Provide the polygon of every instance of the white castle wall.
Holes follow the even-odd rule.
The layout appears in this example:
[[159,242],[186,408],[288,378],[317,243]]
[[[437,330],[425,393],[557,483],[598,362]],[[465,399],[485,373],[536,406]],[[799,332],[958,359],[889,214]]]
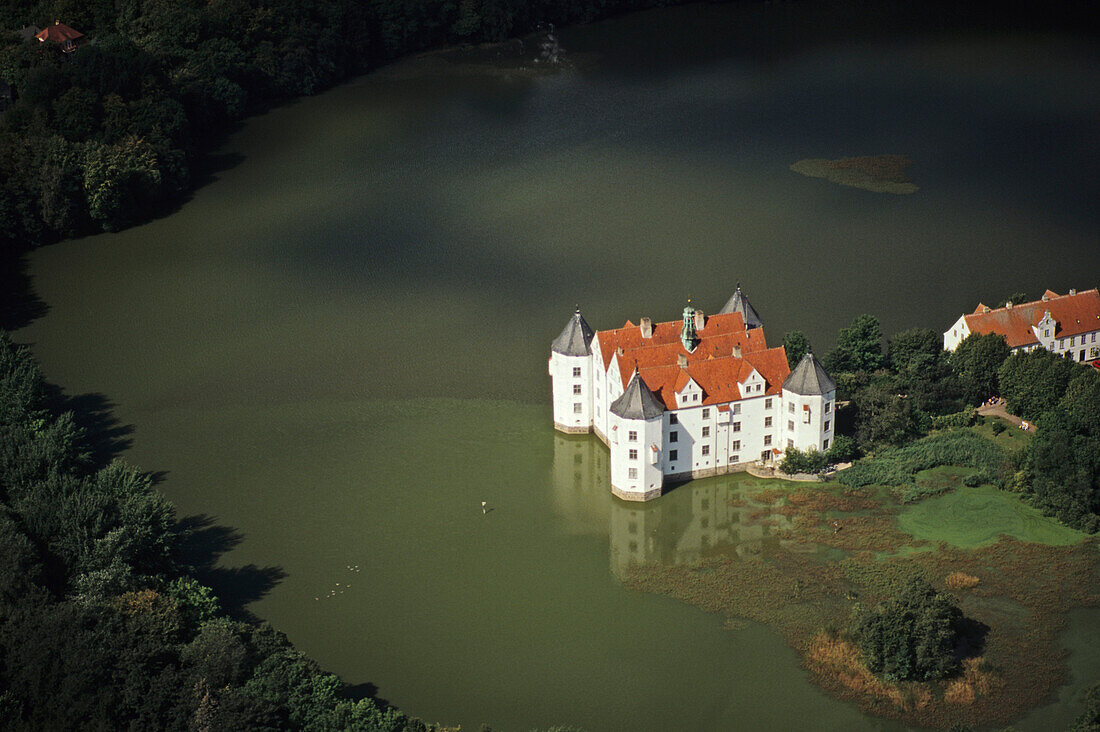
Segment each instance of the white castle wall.
[[549,363],[549,372],[552,379],[552,392],[554,427],[563,432],[588,432],[592,429],[593,407],[593,374],[591,358],[586,356],[568,356],[552,351]]

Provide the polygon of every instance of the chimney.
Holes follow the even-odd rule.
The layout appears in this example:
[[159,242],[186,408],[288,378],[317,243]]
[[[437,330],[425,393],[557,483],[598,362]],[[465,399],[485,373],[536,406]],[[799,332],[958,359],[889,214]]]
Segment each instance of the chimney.
[[1011,300],[1007,300],[1009,301],[1006,301],[1005,307],[1006,309],[1010,309],[1014,306]]
[[1045,293],[1044,293],[1041,299],[1044,303],[1045,302],[1049,301],[1049,296]]
[[734,344],[732,352],[733,357],[738,358],[742,358],[742,349],[740,344]]
[[640,323],[640,331],[642,339],[648,339],[652,337],[653,330],[651,317],[642,317]]
[[688,364],[687,355],[680,353],[682,354],[678,354],[678,364],[681,369],[686,368]]
[[1073,296],[1077,294],[1077,290],[1073,288],[1070,288],[1068,294],[1071,296]]
[[697,332],[702,330],[705,326],[705,316],[703,311],[697,308],[694,313],[695,323],[695,327]]
[[624,349],[620,346],[616,348],[616,354],[621,357],[624,353]]
[[991,309],[987,306],[983,306],[983,313],[989,313]]

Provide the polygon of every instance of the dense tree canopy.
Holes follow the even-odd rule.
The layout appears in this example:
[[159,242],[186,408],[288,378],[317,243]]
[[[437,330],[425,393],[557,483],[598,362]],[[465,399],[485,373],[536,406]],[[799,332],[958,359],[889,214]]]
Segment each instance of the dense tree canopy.
[[826,357],[824,364],[830,372],[858,371],[873,371],[883,366],[882,335],[878,319],[871,315],[857,316],[849,327],[840,330],[835,348]]
[[950,355],[950,363],[953,370],[964,382],[970,395],[979,399],[1000,394],[998,371],[1010,354],[1010,350],[1003,336],[995,333],[988,334],[972,334],[963,340]]
[[869,670],[891,681],[923,681],[941,678],[956,670],[957,662],[954,651],[959,639],[963,616],[952,598],[937,591],[923,579],[909,581],[896,598],[860,615],[854,624],[853,632]]
[[1042,415],[1056,406],[1064,395],[1072,377],[1081,367],[1068,359],[1041,348],[1026,353],[1018,352],[1005,359],[998,372],[998,379],[1002,396],[1006,399],[1010,412],[1029,420],[1039,420]]
[[232,619],[223,614],[212,591],[191,577],[177,550],[181,537],[171,505],[155,490],[148,475],[120,462],[97,465],[71,413],[56,414],[50,405],[47,387],[27,348],[15,345],[0,331],[0,726],[4,729],[189,729],[427,730],[426,725],[367,700],[344,699],[341,681],[295,650],[282,635],[267,626]]
[[800,331],[795,330],[787,332],[784,338],[784,347],[788,365],[793,370],[810,349],[810,345],[804,334]]

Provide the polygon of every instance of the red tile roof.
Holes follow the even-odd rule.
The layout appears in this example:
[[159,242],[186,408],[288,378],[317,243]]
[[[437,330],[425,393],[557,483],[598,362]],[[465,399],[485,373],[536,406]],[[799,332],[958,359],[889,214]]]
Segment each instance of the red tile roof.
[[[686,350],[680,341],[681,321],[654,323],[652,338],[642,339],[640,327],[628,322],[623,328],[597,332],[597,337],[605,370],[620,347],[623,351],[619,357],[619,371],[625,389],[635,369],[654,394],[670,409],[677,409],[676,395],[692,378],[703,391],[701,405],[725,404],[742,398],[739,384],[750,375],[754,367],[766,381],[764,395],[777,395],[790,371],[783,347],[767,349],[762,327],[746,331],[740,312],[707,316],[703,328],[696,332],[700,342],[691,353]],[[734,346],[740,346],[741,356],[734,356]],[[686,367],[680,367],[680,355],[686,359]]]
[[37,33],[35,37],[41,41],[48,41],[58,43],[62,43],[66,41],[76,41],[84,36],[84,34],[62,23],[58,22]]
[[1039,323],[1045,312],[1049,310],[1057,325],[1054,338],[1068,337],[1100,329],[1100,293],[1096,288],[1071,295],[1059,295],[1049,290],[1043,295],[1048,299],[1015,305],[1010,308],[1001,308],[984,312],[985,306],[980,304],[974,313],[963,316],[971,334],[997,333],[1005,337],[1009,347],[1014,348],[1039,343],[1031,327]]

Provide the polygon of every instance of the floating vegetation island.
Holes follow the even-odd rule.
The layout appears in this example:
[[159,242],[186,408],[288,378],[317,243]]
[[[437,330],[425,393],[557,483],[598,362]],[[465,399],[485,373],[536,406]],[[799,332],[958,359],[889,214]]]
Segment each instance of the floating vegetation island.
[[791,170],[809,177],[823,178],[835,183],[879,193],[912,194],[919,189],[907,179],[905,172],[913,161],[905,155],[884,154],[871,156],[847,157],[835,160],[823,159],[803,159],[789,166]]

